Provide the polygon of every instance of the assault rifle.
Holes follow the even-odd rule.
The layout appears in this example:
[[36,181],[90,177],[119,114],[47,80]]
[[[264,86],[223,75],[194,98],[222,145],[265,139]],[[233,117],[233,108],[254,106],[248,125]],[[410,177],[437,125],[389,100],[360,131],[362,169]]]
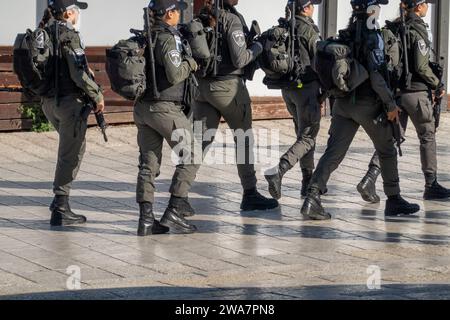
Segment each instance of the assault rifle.
[[252,23],[250,30],[247,36],[247,44],[250,45],[251,45],[257,41],[258,37],[261,36],[261,29],[259,24],[255,19]]
[[[444,72],[444,68],[440,63],[434,62],[430,62],[430,66],[433,72],[440,81],[440,83],[436,91],[435,92],[435,97],[434,102],[433,111],[435,122],[435,128],[438,129],[440,125],[441,112],[442,108],[442,103],[443,97],[440,97],[441,94],[445,87],[444,83],[443,82]],[[443,60],[443,58],[440,59]]]
[[[94,112],[97,124],[103,136],[105,142],[108,143],[108,138],[106,132],[107,126],[108,126],[104,116],[103,112],[96,112],[97,108],[97,103],[89,96],[85,93],[83,93],[82,98],[85,104],[81,111],[80,116],[82,120],[87,120],[91,112]],[[86,56],[84,56],[84,70],[91,80],[95,82],[95,79],[89,68],[89,64]]]
[[295,67],[295,62],[294,58],[295,56],[295,52],[296,24],[296,1],[291,1],[290,16],[290,27],[291,51],[291,70],[293,71]]
[[94,111],[94,113],[98,127],[99,127],[103,136],[105,142],[108,142],[108,138],[106,133],[107,125],[106,121],[102,112],[95,112],[95,111],[97,107],[96,103],[86,95],[84,95],[85,106],[82,108],[81,115],[81,119],[87,120],[90,114]]
[[[183,53],[188,57],[193,59],[193,55],[192,50],[187,40],[183,40],[182,43]],[[198,87],[199,85],[198,81],[194,73],[191,73],[190,75],[190,79],[195,87]]]
[[[377,120],[377,122],[381,124],[386,123],[387,120],[391,126],[393,131],[393,135],[400,158],[401,156],[402,158],[403,154],[401,146],[406,140],[403,135],[402,132],[401,124],[398,122],[393,122],[388,120],[387,117],[387,109],[386,112],[379,116]],[[385,61],[383,68],[383,72],[386,83],[391,92],[395,93],[397,89],[398,88],[392,88],[391,85],[391,78],[387,65]]]
[[150,67],[150,71],[152,86],[152,90],[154,96],[157,100],[160,96],[157,85],[156,72],[156,62],[154,54],[154,47],[152,33],[152,26],[150,18],[150,8],[146,7],[144,10],[144,34],[146,37],[149,57]]
[[[252,46],[258,39],[261,35],[261,30],[259,24],[255,19],[252,23],[250,30],[246,36],[246,40],[247,46]],[[244,72],[244,78],[247,80],[252,81],[254,77],[255,73],[260,67],[257,59],[245,67]]]
[[407,30],[406,23],[405,10],[401,4],[400,7],[400,14],[401,18],[400,31],[401,38],[403,49],[403,60],[404,74],[405,86],[406,90],[411,88],[412,77],[412,73],[410,72],[409,65],[408,47],[409,47],[408,43],[409,43],[407,36]]
[[219,63],[222,59],[222,58],[219,54],[219,46],[222,36],[220,25],[220,17],[221,9],[220,2],[222,2],[222,8],[223,6],[223,0],[214,0],[214,16],[215,20],[214,35],[215,40],[214,47],[213,73],[214,78],[218,73],[218,67]]
[[391,125],[393,131],[393,135],[397,149],[398,149],[399,156],[402,158],[403,154],[401,146],[406,140],[402,134],[401,127],[399,123],[393,122],[388,120],[387,116],[387,112],[382,114],[374,121],[377,123],[382,125],[387,124]]
[[60,64],[61,52],[60,39],[59,22],[55,19],[54,26],[54,42],[53,44],[54,48],[55,70],[54,80],[55,96],[55,104],[58,108],[59,104],[59,82]]
[[[303,88],[303,84],[301,76],[304,73],[305,69],[300,57],[298,54],[296,56],[296,44],[297,38],[296,31],[297,27],[296,16],[296,10],[297,8],[295,0],[291,0],[288,4],[286,11],[286,18],[290,17],[289,18],[287,28],[290,32],[290,55],[291,59],[290,74],[288,81],[291,82],[295,82],[298,89]],[[280,25],[283,23],[283,19],[279,19]]]
[[[108,126],[106,120],[105,120],[103,112],[95,112],[97,108],[97,103],[91,99],[88,95],[84,93],[83,95],[83,99],[85,103],[84,107],[82,108],[81,115],[81,119],[86,120],[87,120],[91,112],[94,112],[97,124],[103,136],[105,142],[107,143],[108,142],[108,138],[106,132],[106,130]],[[94,76],[91,73],[88,67],[87,59],[86,58],[85,65],[85,71],[94,82],[95,80]]]

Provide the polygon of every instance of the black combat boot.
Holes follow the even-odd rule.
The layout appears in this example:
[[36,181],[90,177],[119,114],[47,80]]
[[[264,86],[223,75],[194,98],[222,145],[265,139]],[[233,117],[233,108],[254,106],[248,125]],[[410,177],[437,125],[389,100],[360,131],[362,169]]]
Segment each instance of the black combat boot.
[[194,209],[191,205],[188,198],[187,197],[185,198],[180,198],[181,200],[179,206],[180,211],[184,217],[193,217],[196,213]]
[[183,233],[193,233],[197,231],[196,226],[189,223],[184,217],[186,213],[186,206],[185,199],[171,196],[168,207],[165,212],[161,220],[161,224],[164,226],[169,227]]
[[51,212],[55,209],[56,203],[56,196],[55,196],[52,202],[49,207],[50,212]]
[[265,175],[265,179],[267,180],[268,184],[268,188],[269,192],[274,199],[278,200],[281,198],[282,194],[281,190],[282,184],[282,179],[286,172],[290,170],[291,168],[290,164],[285,160],[281,160],[278,167],[277,172],[276,174],[270,175]]
[[407,215],[411,215],[420,211],[420,206],[416,204],[413,204],[408,202],[399,195],[395,195],[397,196],[389,196],[387,201],[386,204],[385,212],[385,216],[389,217],[396,216]]
[[306,219],[315,220],[331,220],[331,215],[325,211],[321,204],[320,193],[322,192],[316,188],[310,188],[307,196],[301,209],[301,213]]
[[313,172],[312,170],[306,169],[302,169],[302,175],[303,177],[302,182],[301,195],[302,197],[306,197],[308,193],[309,184],[310,184],[312,178]]
[[379,168],[375,167],[370,167],[368,171],[365,176],[358,185],[357,189],[364,201],[374,204],[378,203],[382,200],[379,197],[376,192],[376,182],[381,172]]
[[427,184],[425,187],[424,197],[423,195],[424,200],[441,200],[445,199],[450,198],[450,190],[445,188],[438,183],[436,179],[432,184]]
[[161,225],[155,218],[153,212],[153,207],[152,203],[146,202],[139,204],[140,210],[140,216],[137,234],[138,236],[143,237],[151,235],[163,234],[168,233],[170,229],[166,227]]
[[255,189],[257,188],[245,191],[242,202],[240,207],[242,211],[262,211],[275,209],[279,207],[278,201],[274,199],[270,199],[263,196]]
[[78,215],[72,212],[69,205],[69,196],[56,196],[54,202],[54,207],[52,211],[51,220],[50,222],[51,226],[66,226],[79,224],[83,224],[87,222],[87,218],[82,215]]
[[[51,213],[55,208],[56,206],[56,196],[55,196],[51,204],[50,205],[49,209]],[[69,211],[71,211],[70,203],[67,203],[67,208],[68,206]]]

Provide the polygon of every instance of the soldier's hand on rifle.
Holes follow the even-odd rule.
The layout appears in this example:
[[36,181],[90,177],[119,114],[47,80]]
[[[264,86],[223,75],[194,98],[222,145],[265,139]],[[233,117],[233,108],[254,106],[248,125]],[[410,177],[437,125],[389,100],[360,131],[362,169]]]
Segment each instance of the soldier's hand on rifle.
[[437,97],[438,99],[442,99],[445,95],[446,93],[445,89],[441,89],[439,92],[438,90],[439,94]]
[[97,106],[95,110],[93,111],[96,113],[104,112],[105,108],[105,106],[104,99],[102,99],[98,104],[97,102]]
[[185,58],[189,65],[192,71],[193,72],[194,72],[198,71],[199,67],[197,63],[194,58],[188,57]]
[[401,109],[398,107],[397,107],[392,111],[387,113],[387,117],[389,121],[396,123],[399,123],[399,114],[401,113]]

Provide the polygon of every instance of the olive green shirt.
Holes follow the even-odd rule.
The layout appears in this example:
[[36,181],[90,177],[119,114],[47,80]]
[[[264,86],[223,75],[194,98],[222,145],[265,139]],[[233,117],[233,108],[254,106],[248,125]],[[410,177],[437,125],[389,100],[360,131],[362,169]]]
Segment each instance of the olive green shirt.
[[301,65],[305,68],[304,73],[301,80],[307,83],[319,79],[312,67],[314,59],[316,55],[317,51],[317,43],[321,40],[320,31],[318,27],[314,23],[313,19],[309,17],[301,15],[297,15],[295,21],[296,19],[296,34],[297,38],[296,53],[297,56],[300,60]]
[[180,37],[166,32],[158,35],[155,46],[155,56],[156,62],[164,68],[167,79],[171,84],[176,85],[188,79],[192,72],[197,70],[198,66],[194,59],[188,57],[183,54],[183,49]]
[[409,13],[407,17],[407,24],[409,27],[409,34],[408,32],[411,53],[409,54],[413,61],[409,63],[412,67],[411,72],[417,76],[418,76],[418,80],[422,80],[427,86],[434,90],[438,88],[440,81],[433,72],[429,64],[431,60],[431,42],[428,36],[427,24],[420,17],[413,13]]
[[297,31],[297,36],[299,40],[304,46],[308,53],[310,60],[313,59],[317,52],[317,44],[321,39],[319,28],[315,25],[312,18],[301,15],[297,15],[296,18],[298,26]]
[[89,69],[85,53],[85,47],[81,40],[79,32],[75,31],[68,22],[66,31],[61,35],[60,40],[62,44],[62,54],[68,65],[70,72],[70,77],[78,87],[94,101],[98,103],[104,98],[100,88],[90,76],[88,73]]

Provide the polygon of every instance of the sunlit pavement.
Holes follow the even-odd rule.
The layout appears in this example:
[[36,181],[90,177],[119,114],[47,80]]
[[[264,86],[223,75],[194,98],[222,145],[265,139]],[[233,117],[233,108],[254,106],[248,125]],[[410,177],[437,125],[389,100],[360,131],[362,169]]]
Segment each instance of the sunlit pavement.
[[[450,202],[423,202],[422,197],[424,183],[420,165],[418,140],[414,131],[410,130],[403,148],[405,156],[399,160],[402,190],[405,197],[421,205],[422,211],[415,217],[384,219],[384,194],[380,205],[367,205],[360,198],[355,187],[365,172],[374,148],[363,131],[358,134],[345,160],[330,181],[328,195],[323,198],[324,205],[335,218],[330,222],[303,221],[300,215],[300,171],[297,167],[286,175],[280,211],[240,213],[241,190],[236,168],[232,165],[203,165],[191,194],[191,201],[198,214],[192,219],[199,229],[197,234],[187,235],[174,234],[144,238],[136,237],[138,215],[134,192],[137,170],[136,129],[132,126],[108,128],[110,143],[104,144],[98,130],[90,129],[88,135],[88,150],[72,195],[72,210],[88,216],[89,224],[80,227],[50,229],[48,206],[52,199],[51,189],[56,157],[57,137],[56,133],[0,133],[0,299],[127,299],[131,298],[152,299],[375,299],[450,298]],[[438,136],[440,179],[443,184],[450,187],[450,116],[445,115]],[[160,218],[168,201],[168,190],[174,168],[166,145],[166,153],[157,183],[156,212]],[[255,122],[255,129],[280,129],[280,152],[284,151],[296,140],[291,120]],[[316,162],[325,148],[330,119],[323,122],[317,149]],[[268,195],[260,164],[256,167],[261,192]],[[378,191],[382,194],[382,184],[379,180]]]

